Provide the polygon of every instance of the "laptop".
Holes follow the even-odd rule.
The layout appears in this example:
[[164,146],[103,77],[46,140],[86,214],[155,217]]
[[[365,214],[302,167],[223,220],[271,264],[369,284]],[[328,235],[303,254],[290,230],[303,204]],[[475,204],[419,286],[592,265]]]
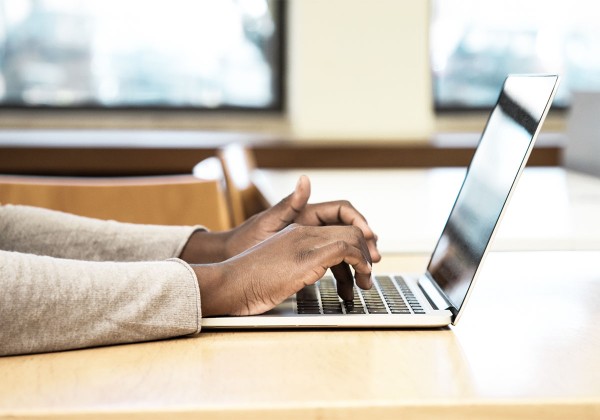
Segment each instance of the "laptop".
[[334,277],[326,276],[313,285],[309,285],[267,313],[260,315],[237,317],[208,317],[202,319],[202,327],[208,329],[233,328],[345,328],[382,328],[439,327],[457,323],[464,309],[505,208],[528,158],[555,94],[559,79],[557,75],[509,75],[505,81],[496,104],[489,118],[452,209],[428,264],[426,272],[418,276],[399,273],[373,274],[373,287],[369,291],[354,287],[354,303],[343,302],[337,294]]

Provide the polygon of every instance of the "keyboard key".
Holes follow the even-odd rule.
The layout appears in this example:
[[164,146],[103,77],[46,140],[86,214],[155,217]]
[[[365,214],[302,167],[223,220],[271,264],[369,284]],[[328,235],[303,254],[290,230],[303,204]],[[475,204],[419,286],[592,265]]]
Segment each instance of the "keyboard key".
[[337,309],[325,309],[324,307],[323,312],[325,314],[343,314],[343,313],[341,308]]
[[410,310],[406,309],[391,309],[392,314],[409,314],[411,313]]
[[368,309],[369,313],[372,314],[388,314],[388,311],[385,309]]
[[362,307],[360,308],[355,308],[351,310],[347,310],[346,313],[349,314],[364,314],[366,313],[364,309]]
[[302,308],[298,308],[297,312],[299,313],[297,314],[321,314],[321,312],[319,308],[314,309]]

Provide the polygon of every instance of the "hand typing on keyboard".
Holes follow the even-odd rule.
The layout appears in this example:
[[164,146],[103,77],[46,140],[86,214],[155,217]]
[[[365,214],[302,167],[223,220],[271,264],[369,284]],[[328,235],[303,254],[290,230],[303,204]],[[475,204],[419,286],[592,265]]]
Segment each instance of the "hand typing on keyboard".
[[[369,289],[371,285],[371,264],[381,259],[376,244],[377,238],[362,215],[347,200],[307,205],[310,194],[310,184],[307,177],[301,177],[294,192],[275,206],[253,217],[237,228],[224,233],[198,232],[196,242],[192,236],[181,257],[191,263],[201,262],[206,264],[192,265],[200,285],[203,315],[248,315],[266,312],[307,285],[316,283],[330,267],[337,281],[339,295],[346,301],[352,301],[354,280],[361,289]],[[210,251],[202,252],[210,245]],[[349,267],[354,267],[354,276]]]
[[352,206],[350,202],[342,200],[322,203],[308,204],[311,189],[308,177],[302,176],[299,180],[294,192],[271,208],[251,218],[245,223],[229,232],[229,236],[225,249],[225,253],[227,258],[237,255],[294,223],[305,226],[354,226],[360,230],[365,240],[369,255],[374,263],[381,259],[377,246],[377,237],[368,224],[364,216]]

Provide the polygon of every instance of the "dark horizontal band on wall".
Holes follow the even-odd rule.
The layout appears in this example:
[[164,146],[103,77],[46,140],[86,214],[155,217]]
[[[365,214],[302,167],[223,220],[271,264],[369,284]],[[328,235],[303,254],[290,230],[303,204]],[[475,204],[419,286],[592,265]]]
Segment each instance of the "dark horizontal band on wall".
[[[213,156],[218,147],[232,141],[245,143],[254,150],[258,166],[264,168],[415,168],[449,166],[466,166],[472,157],[477,141],[451,140],[424,142],[384,142],[367,140],[349,143],[325,141],[291,141],[255,136],[236,135],[205,141],[191,142],[173,141],[169,145],[154,143],[148,145],[126,142],[122,145],[93,143],[87,144],[72,142],[58,145],[30,144],[16,144],[10,141],[0,142],[0,174],[36,174],[59,175],[100,176],[152,175],[190,173],[195,164],[208,157]],[[530,166],[553,166],[561,164],[561,141],[551,140],[537,143],[529,160]]]

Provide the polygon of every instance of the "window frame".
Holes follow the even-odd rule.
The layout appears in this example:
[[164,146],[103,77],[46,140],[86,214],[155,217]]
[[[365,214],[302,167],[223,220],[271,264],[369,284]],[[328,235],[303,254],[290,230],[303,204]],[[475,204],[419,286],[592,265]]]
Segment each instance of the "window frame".
[[139,105],[114,105],[108,106],[100,104],[90,103],[63,106],[51,105],[32,105],[0,102],[0,111],[19,111],[68,112],[109,112],[119,111],[137,113],[158,111],[169,113],[197,112],[204,114],[233,114],[248,113],[255,114],[272,113],[283,114],[286,109],[286,72],[287,32],[287,0],[274,0],[277,5],[274,15],[275,22],[274,43],[274,57],[273,64],[275,68],[271,85],[275,99],[270,106],[254,107],[225,105],[216,107],[198,106]]
[[[428,41],[429,73],[431,84],[431,102],[433,111],[435,115],[454,115],[461,114],[467,116],[487,116],[493,109],[495,105],[495,101],[489,105],[484,106],[478,105],[461,105],[453,104],[447,105],[441,104],[436,93],[436,86],[438,82],[435,71],[432,64],[434,55],[433,50],[433,38],[431,34],[434,10],[434,6],[432,2],[430,9],[428,26],[429,25]],[[562,118],[567,115],[571,107],[571,103],[563,104],[558,104],[554,101],[550,107],[552,115],[557,115]],[[500,93],[501,83],[498,87],[498,94]],[[505,75],[507,75],[520,72],[510,72]]]

